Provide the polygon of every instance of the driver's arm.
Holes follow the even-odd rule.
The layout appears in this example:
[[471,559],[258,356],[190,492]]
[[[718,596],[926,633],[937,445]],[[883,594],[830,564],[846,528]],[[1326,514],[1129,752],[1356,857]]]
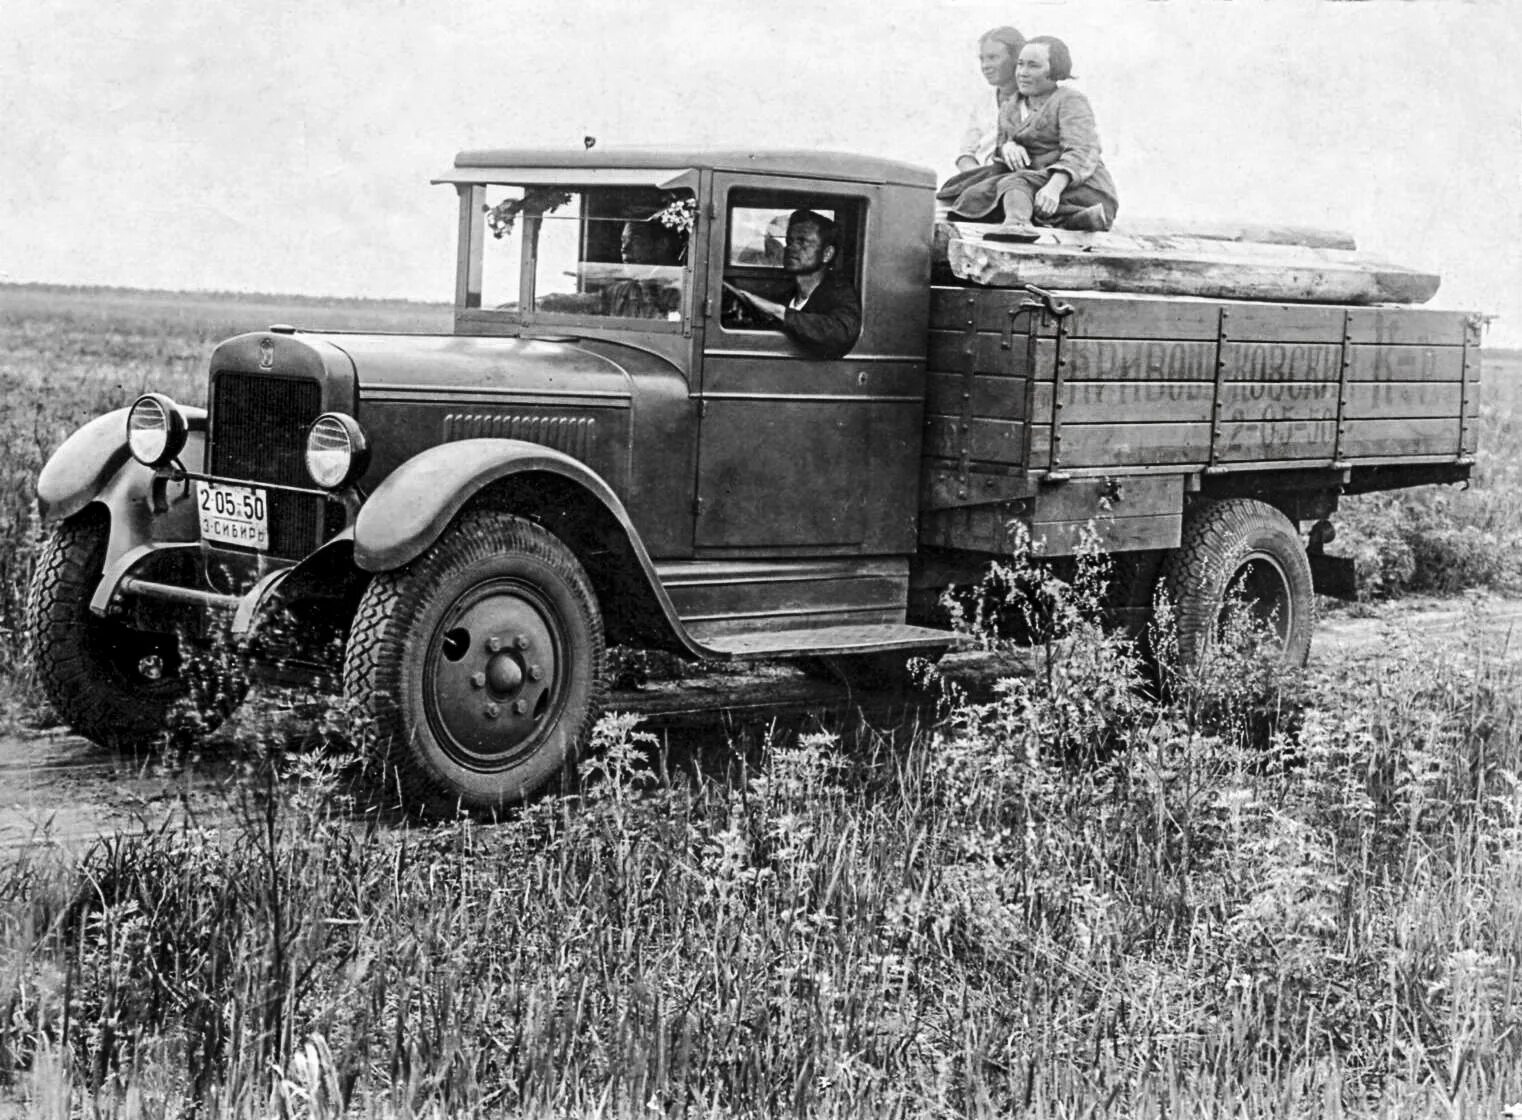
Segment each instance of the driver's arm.
[[724,289],[739,298],[744,304],[748,305],[765,316],[777,320],[782,320],[786,309],[784,305],[738,287],[724,280],[723,285]]
[[785,333],[814,357],[836,358],[844,355],[854,346],[860,334],[862,321],[859,297],[849,283],[832,278],[814,292],[804,310],[783,309],[782,324]]

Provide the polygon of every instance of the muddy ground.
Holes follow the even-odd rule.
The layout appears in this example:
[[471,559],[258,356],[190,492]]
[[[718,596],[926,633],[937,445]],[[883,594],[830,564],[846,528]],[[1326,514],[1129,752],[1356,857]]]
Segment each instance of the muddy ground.
[[[295,751],[315,741],[311,704],[292,708],[297,698],[255,696],[231,723],[194,749],[129,756],[115,754],[63,731],[20,731],[0,738],[0,847],[11,849],[37,838],[75,849],[117,829],[193,820],[211,824],[226,820],[249,790],[261,738]],[[876,728],[901,728],[934,716],[899,697],[870,694],[850,696],[841,685],[809,679],[789,668],[775,665],[751,672],[706,674],[675,681],[653,681],[614,693],[610,708],[643,714],[645,723],[686,766],[706,752],[724,754],[731,739],[761,733],[769,726],[841,728],[864,715]],[[1508,656],[1522,656],[1522,599],[1479,598],[1462,600],[1414,600],[1358,611],[1340,607],[1324,615],[1311,652],[1314,665],[1346,665],[1351,672],[1401,654],[1405,638],[1449,634],[1483,642]],[[984,654],[953,654],[942,664],[948,676],[977,694],[1001,675],[1030,670],[1019,661],[994,661]]]

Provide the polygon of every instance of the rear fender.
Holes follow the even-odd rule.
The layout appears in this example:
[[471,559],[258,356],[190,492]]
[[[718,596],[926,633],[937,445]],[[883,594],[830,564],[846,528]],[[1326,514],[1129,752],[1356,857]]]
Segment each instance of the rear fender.
[[[69,436],[44,465],[37,482],[39,513],[44,525],[70,518],[94,502],[106,507],[111,525],[105,560],[107,567],[142,545],[198,541],[199,528],[194,506],[194,488],[187,482],[159,484],[159,501],[154,500],[156,472],[132,459],[126,442],[126,408],[95,418]],[[184,407],[190,435],[179,460],[191,470],[200,470],[204,459],[206,419],[205,409]]]
[[565,540],[586,567],[603,607],[609,640],[670,648],[697,658],[708,652],[687,635],[624,506],[605,481],[580,461],[544,446],[520,440],[471,439],[449,442],[421,452],[389,474],[362,506],[354,526],[354,563],[364,572],[377,573],[400,568],[426,551],[468,504],[485,504],[537,520]]

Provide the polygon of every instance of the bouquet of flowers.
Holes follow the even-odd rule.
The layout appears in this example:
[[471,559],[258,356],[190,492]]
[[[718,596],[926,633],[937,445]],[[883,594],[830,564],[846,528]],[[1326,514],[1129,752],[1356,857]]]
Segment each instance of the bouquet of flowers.
[[697,200],[690,196],[674,198],[653,215],[653,219],[658,221],[665,227],[676,231],[685,237],[690,236],[694,228],[697,212]]
[[488,227],[495,238],[500,239],[511,234],[518,214],[526,210],[532,213],[551,212],[570,201],[571,193],[556,187],[528,187],[520,199],[507,199],[493,206],[483,207]]

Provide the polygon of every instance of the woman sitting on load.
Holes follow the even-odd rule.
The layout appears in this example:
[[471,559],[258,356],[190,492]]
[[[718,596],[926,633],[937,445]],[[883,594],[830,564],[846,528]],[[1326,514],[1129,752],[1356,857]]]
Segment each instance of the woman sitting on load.
[[957,174],[942,187],[937,198],[951,203],[953,220],[1000,221],[1013,225],[1037,224],[1079,230],[1102,231],[1111,227],[1118,209],[1115,185],[1102,161],[1096,124],[1088,99],[1075,88],[1059,84],[1072,76],[1071,54],[1060,38],[1036,35],[1021,48],[1014,75],[1018,96],[1004,100],[999,113],[999,144],[992,162]]

